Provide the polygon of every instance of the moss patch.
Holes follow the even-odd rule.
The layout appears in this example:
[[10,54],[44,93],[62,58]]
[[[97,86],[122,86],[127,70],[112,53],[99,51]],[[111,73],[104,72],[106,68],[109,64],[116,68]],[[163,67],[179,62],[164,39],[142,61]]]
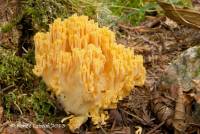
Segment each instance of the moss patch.
[[33,87],[33,82],[35,79],[35,77],[32,72],[33,65],[29,64],[25,59],[15,56],[15,54],[14,53],[0,47],[0,84],[4,87],[11,85],[22,86],[25,88],[29,88],[29,89]]
[[53,99],[50,98],[50,94],[46,91],[46,87],[45,87],[43,82],[41,82],[39,87],[34,90],[28,92],[21,90],[23,89],[18,89],[8,93],[3,96],[3,104],[6,118],[9,119],[13,120],[15,114],[15,118],[17,116],[25,115],[24,116],[28,115],[29,117],[33,117],[33,120],[36,122],[43,122],[43,121],[47,122],[51,122],[55,121],[57,117],[56,114],[57,110]]
[[12,88],[7,91],[3,92],[3,95],[0,91],[0,101],[2,104],[4,108],[5,114],[4,114],[6,119],[15,120],[20,116],[22,115],[26,115],[33,118],[36,122],[44,122],[42,121],[52,122],[56,120],[60,119],[56,114],[61,111],[57,110],[55,103],[57,101],[49,96],[51,95],[46,91],[46,87],[45,83],[38,78],[36,78],[32,72],[33,65],[27,62],[27,60],[31,62],[33,61],[34,55],[32,51],[32,53],[28,53],[22,58],[17,56],[16,57],[14,52],[9,51],[1,47],[0,48],[0,83],[3,89],[13,84]]

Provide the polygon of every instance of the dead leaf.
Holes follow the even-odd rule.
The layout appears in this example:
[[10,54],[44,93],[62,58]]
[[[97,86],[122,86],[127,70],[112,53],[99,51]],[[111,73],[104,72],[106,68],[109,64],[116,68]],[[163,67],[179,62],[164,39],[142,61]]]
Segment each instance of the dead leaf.
[[171,19],[181,24],[183,24],[187,26],[198,28],[200,28],[200,12],[196,11],[192,9],[187,8],[187,9],[177,7],[170,3],[164,2],[160,0],[158,0],[158,3],[165,12],[165,15]]
[[6,127],[5,127],[2,132],[2,134],[22,134],[23,133],[19,128],[13,127],[8,127],[10,126]]
[[171,126],[172,122],[172,119],[174,114],[174,110],[172,106],[166,104],[174,103],[172,101],[166,98],[165,98],[162,96],[157,92],[155,92],[152,96],[153,98],[151,102],[151,109],[156,115],[159,120],[159,121],[166,122],[167,127],[168,126]]
[[178,27],[177,23],[174,21],[166,17],[166,19],[164,23],[168,26],[173,29]]
[[52,134],[64,134],[65,133],[63,129],[61,128],[55,128],[54,130],[53,128]]
[[183,132],[184,133],[186,129],[186,126],[185,122],[186,118],[186,114],[185,107],[186,109],[185,103],[186,99],[184,93],[183,95],[183,90],[180,84],[180,81],[179,83],[178,94],[176,102],[175,112],[174,114],[173,125],[175,129],[176,130],[180,132]]
[[33,127],[33,129],[35,133],[36,134],[47,134],[40,128]]

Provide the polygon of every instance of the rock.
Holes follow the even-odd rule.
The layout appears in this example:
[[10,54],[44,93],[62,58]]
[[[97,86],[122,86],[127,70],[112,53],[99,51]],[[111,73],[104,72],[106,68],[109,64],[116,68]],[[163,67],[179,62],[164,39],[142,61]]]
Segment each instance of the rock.
[[184,91],[187,92],[194,88],[195,86],[192,80],[196,79],[200,79],[200,46],[197,46],[190,48],[182,53],[178,58],[169,65],[164,73],[161,78],[160,84],[160,88],[168,90],[177,85],[177,81],[180,80],[181,85]]
[[[196,46],[191,48],[190,48],[185,51],[175,60],[168,66],[165,72],[162,76],[159,85],[159,89],[163,90],[163,88],[166,92],[168,91],[171,97],[174,97],[177,102],[177,97],[178,81],[179,79],[181,88],[185,93],[185,95],[190,96],[188,99],[191,98],[191,100],[187,105],[187,107],[185,104],[185,109],[189,108],[191,113],[187,113],[188,115],[192,115],[192,122],[200,123],[200,113],[199,92],[200,88],[199,84],[200,80],[200,46]],[[195,83],[195,81],[197,82],[199,83]]]

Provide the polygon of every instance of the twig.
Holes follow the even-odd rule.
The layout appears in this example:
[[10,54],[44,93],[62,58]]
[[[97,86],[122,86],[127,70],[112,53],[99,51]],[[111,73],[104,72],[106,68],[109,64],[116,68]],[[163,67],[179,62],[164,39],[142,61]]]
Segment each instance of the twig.
[[24,113],[22,111],[18,104],[14,101],[14,103],[18,109],[21,115]]
[[160,17],[158,18],[153,20],[145,26],[149,27],[147,28],[154,28],[156,26],[161,24],[161,20],[162,21],[166,19],[166,17]]
[[148,132],[145,134],[152,134],[163,125],[164,125],[165,121],[162,122],[158,125]]
[[106,134],[108,133],[103,129],[101,125],[100,126],[100,127],[103,133]]
[[118,26],[122,28],[124,30],[134,31],[139,32],[144,32],[142,33],[148,32],[152,32],[153,30],[154,29],[143,26],[132,27],[126,26],[122,24],[118,24]]
[[111,133],[115,127],[116,123],[116,118],[113,123],[111,129]]
[[190,125],[195,126],[200,128],[200,124],[194,123],[188,123],[188,125]]
[[122,109],[119,109],[122,111],[129,115],[130,115],[140,121],[140,122],[144,122],[145,121],[141,118],[126,111]]
[[7,90],[12,89],[10,88],[14,87],[14,85],[10,85],[2,89],[1,90],[0,92],[5,92]]
[[177,100],[172,97],[168,95],[164,94],[164,98],[165,97],[170,100],[174,102]]

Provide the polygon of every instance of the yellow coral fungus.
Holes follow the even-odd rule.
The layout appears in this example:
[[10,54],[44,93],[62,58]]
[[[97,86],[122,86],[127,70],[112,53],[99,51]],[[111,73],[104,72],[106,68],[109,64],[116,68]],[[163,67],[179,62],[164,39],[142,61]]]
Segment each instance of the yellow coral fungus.
[[74,15],[66,19],[62,20],[58,18],[50,26],[50,31],[46,33],[37,33],[34,38],[35,44],[35,52],[36,64],[33,71],[38,76],[42,76],[47,85],[51,87],[51,91],[55,94],[66,112],[70,112],[77,116],[70,120],[69,125],[70,129],[73,130],[77,128],[88,119],[86,118],[90,116],[94,124],[104,124],[108,117],[104,109],[116,108],[117,102],[130,93],[131,89],[135,86],[140,86],[144,84],[145,76],[146,72],[143,66],[143,58],[139,55],[134,55],[132,50],[130,48],[126,48],[122,45],[116,43],[115,38],[115,34],[106,27],[99,28],[97,23],[92,20],[88,20],[88,16],[78,16]]

